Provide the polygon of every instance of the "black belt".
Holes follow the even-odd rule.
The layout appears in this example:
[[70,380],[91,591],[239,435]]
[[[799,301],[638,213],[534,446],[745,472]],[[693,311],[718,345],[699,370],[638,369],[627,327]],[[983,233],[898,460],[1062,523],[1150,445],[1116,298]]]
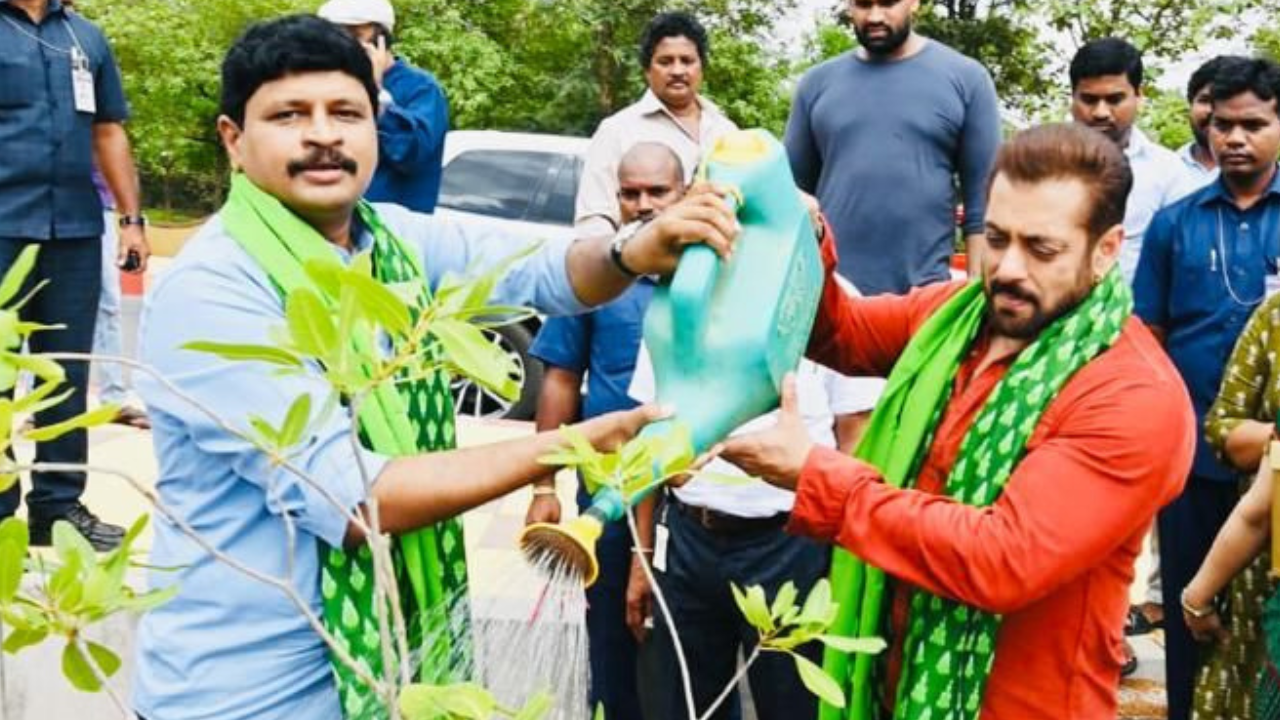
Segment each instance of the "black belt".
[[786,525],[790,517],[789,512],[780,512],[769,516],[748,518],[725,513],[705,507],[686,504],[670,493],[667,498],[681,513],[707,531],[718,535],[744,535],[779,529]]

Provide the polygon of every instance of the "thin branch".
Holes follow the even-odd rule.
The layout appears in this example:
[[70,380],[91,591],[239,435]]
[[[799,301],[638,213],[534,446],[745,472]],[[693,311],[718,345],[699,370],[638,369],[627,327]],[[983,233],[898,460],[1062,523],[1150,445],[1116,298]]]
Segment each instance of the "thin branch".
[[134,714],[126,705],[123,700],[109,682],[106,675],[89,651],[88,647],[80,633],[76,632],[72,637],[72,641],[100,685],[112,701],[124,720],[134,720]]
[[167,378],[150,366],[126,357],[78,353],[42,353],[38,356],[57,361],[102,362],[112,362],[140,371],[156,380],[167,390],[213,421],[219,428],[233,436],[249,443],[269,456],[273,462],[292,474],[313,489],[341,513],[348,522],[353,524],[363,532],[368,533],[369,527],[360,515],[337,498],[330,490],[285,458],[262,446],[255,438],[223,419],[201,402],[178,387]]
[[[374,589],[375,608],[382,648],[384,671],[388,683],[393,687],[398,673],[400,682],[406,686],[411,683],[407,638],[402,609],[400,605],[398,587],[394,593],[387,592],[396,585],[394,570],[390,566],[389,543],[381,532],[380,505],[373,491],[373,479],[364,463],[363,452],[359,438],[359,421],[362,397],[358,395],[351,397],[350,409],[351,429],[348,435],[364,490],[369,521],[372,533],[365,537],[365,541],[370,547],[375,578]],[[390,605],[395,616],[396,629],[394,646],[387,612]],[[393,720],[399,718],[399,709],[394,697],[387,697]]]
[[[683,692],[690,720],[699,720],[692,690],[692,684],[688,666],[676,628],[676,624],[667,604],[665,597],[654,576],[644,553],[637,553],[643,571],[665,620],[673,643],[682,680]],[[633,509],[630,505],[626,505],[626,516],[634,547],[640,547],[639,535]]]
[[115,469],[86,464],[66,463],[35,463],[28,465],[13,465],[13,472],[30,471],[63,472],[89,472],[113,476],[123,479],[148,500],[158,512],[177,527],[191,540],[217,560],[250,578],[281,591],[302,614],[312,628],[341,662],[349,667],[362,682],[381,694],[382,684],[366,672],[361,667],[327,630],[322,623],[311,611],[308,603],[291,584],[252,568],[213,546],[197,531],[162,503],[155,493],[129,474]]
[[761,645],[758,641],[751,654],[744,662],[737,672],[710,706],[698,720],[710,720],[714,713],[718,708],[732,693],[742,678],[748,671],[750,667],[758,658],[761,652]]

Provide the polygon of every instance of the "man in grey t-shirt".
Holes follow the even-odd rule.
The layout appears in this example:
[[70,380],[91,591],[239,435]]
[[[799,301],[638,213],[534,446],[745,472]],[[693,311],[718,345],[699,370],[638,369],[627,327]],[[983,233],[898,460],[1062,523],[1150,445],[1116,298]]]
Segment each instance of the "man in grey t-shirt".
[[955,236],[956,181],[965,207],[964,232],[968,240],[983,232],[986,178],[1000,140],[1000,121],[994,85],[988,72],[976,61],[912,31],[912,21],[920,0],[848,0],[848,13],[861,47],[816,66],[801,78],[784,138],[798,186],[818,198],[835,233],[840,257],[839,271],[866,294],[901,293],[919,285],[946,279]]

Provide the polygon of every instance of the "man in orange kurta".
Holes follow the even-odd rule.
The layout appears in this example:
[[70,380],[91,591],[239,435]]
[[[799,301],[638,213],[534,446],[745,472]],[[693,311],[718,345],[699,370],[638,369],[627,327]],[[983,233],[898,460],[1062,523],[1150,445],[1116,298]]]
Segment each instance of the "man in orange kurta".
[[[1123,622],[1137,555],[1155,512],[1179,493],[1194,452],[1194,417],[1184,386],[1158,343],[1135,316],[1127,319],[1116,341],[1077,371],[1045,408],[999,498],[987,508],[964,505],[942,494],[966,432],[1004,373],[1044,326],[1071,309],[1114,264],[1123,236],[1124,194],[1113,198],[1104,180],[1072,171],[1071,158],[1037,157],[1015,140],[1000,153],[989,194],[986,243],[980,266],[987,302],[985,319],[960,366],[917,477],[909,489],[887,486],[878,468],[807,441],[792,414],[793,389],[784,386],[782,418],[776,428],[725,443],[723,455],[749,472],[798,493],[789,530],[837,543],[888,575],[889,598],[881,630],[890,642],[884,687],[877,693],[887,708],[893,703],[911,594],[922,590],[1002,617],[993,664],[979,714],[982,719],[1110,719],[1116,716]],[[935,310],[962,288],[961,282],[934,285],[900,296],[849,298],[834,282],[835,246],[828,234],[822,250],[828,275],[809,350],[811,358],[847,374],[888,375],[913,335]]]

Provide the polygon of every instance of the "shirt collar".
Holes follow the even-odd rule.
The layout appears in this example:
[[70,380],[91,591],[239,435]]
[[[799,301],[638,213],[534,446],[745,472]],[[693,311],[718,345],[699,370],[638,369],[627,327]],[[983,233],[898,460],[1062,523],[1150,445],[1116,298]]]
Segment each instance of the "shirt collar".
[[[1218,176],[1213,182],[1208,184],[1195,203],[1203,206],[1218,202],[1234,206],[1234,199],[1227,188],[1223,177],[1220,172]],[[1264,196],[1273,197],[1280,196],[1280,172],[1276,172]]]
[[1139,128],[1133,127],[1130,132],[1129,140],[1125,150],[1126,156],[1130,158],[1139,158],[1148,154],[1151,146],[1151,142]]
[[[636,105],[637,109],[644,115],[659,113],[671,115],[670,111],[651,89],[647,89]],[[707,98],[700,94],[696,96],[696,101],[704,113],[721,114],[719,108]]]
[[[46,18],[57,13],[63,13],[65,9],[61,0],[49,0],[46,10]],[[8,6],[19,12],[26,16],[25,11],[22,11],[9,0],[0,0],[0,5]]]

